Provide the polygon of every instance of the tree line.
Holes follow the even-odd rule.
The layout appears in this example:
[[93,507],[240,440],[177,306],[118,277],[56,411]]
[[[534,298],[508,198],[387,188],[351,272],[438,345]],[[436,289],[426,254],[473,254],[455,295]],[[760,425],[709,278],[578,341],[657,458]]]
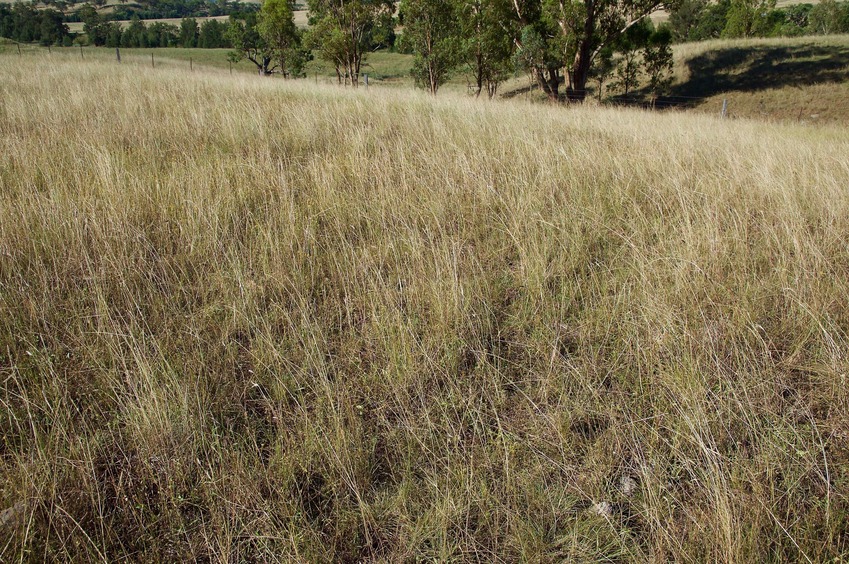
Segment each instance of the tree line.
[[[114,19],[122,6],[115,6],[116,11],[108,15],[100,13],[95,4],[87,3],[71,14],[65,14],[54,8],[39,9],[35,3],[17,2],[13,4],[0,3],[0,36],[24,43],[35,42],[45,45],[71,45],[76,43],[113,47],[174,47],[229,48],[233,46],[228,34],[229,23],[208,19],[201,23],[194,17],[184,17],[178,26],[162,22],[147,23],[136,12],[129,18],[129,25],[123,27]],[[255,5],[224,1],[209,15],[214,15],[223,10],[238,18],[256,11]],[[82,35],[70,31],[67,22],[84,22]],[[206,2],[194,1],[187,4],[194,7],[194,12],[204,12],[197,7],[207,6]],[[171,4],[159,2],[147,3],[158,7]],[[64,3],[57,1],[50,3],[64,9]],[[237,12],[236,7],[243,8]]]
[[162,22],[155,22],[147,24],[136,15],[124,29],[121,24],[104,19],[93,9],[84,8],[83,20],[84,24],[83,29],[89,43],[95,46],[141,48],[175,47],[194,48],[226,48],[233,47],[227,36],[228,24],[217,20],[209,19],[199,24],[195,18],[183,18],[179,26]]
[[[528,72],[550,99],[560,99],[562,85],[566,86],[565,99],[584,100],[595,63],[612,58],[631,28],[649,29],[644,38],[635,36],[629,47],[644,52],[639,61],[659,91],[671,72],[671,32],[651,29],[646,17],[662,3],[658,0],[577,0],[567,5],[561,0],[402,0],[398,6],[391,0],[308,0],[309,28],[300,31],[294,24],[294,4],[289,0],[265,0],[259,14],[231,19],[229,34],[234,47],[233,60],[250,59],[262,74],[280,73],[288,77],[299,76],[304,62],[314,55],[332,64],[339,82],[357,87],[365,60],[372,51],[388,47],[413,55],[412,75],[416,83],[434,94],[459,69],[474,77],[474,93],[493,96],[502,82],[518,71]],[[396,38],[396,25],[401,30]]]
[[17,3],[12,5],[0,3],[0,36],[23,43],[32,42],[37,42],[43,45],[70,45],[73,39],[62,13],[53,9],[40,10],[29,4]]
[[670,14],[669,24],[675,41],[698,41],[717,38],[760,37],[778,37],[849,33],[849,1],[823,0],[816,5],[805,3],[776,8],[776,0],[679,0]]
[[[416,84],[435,94],[453,73],[462,72],[472,77],[475,94],[493,96],[502,82],[520,71],[529,74],[538,87],[552,100],[584,101],[591,81],[595,81],[600,96],[606,84],[614,85],[627,96],[639,85],[646,85],[652,100],[665,92],[672,79],[672,42],[717,37],[748,37],[760,34],[834,33],[849,30],[849,3],[826,0],[816,6],[800,5],[777,10],[773,0],[401,0],[397,6],[394,0],[308,0],[309,27],[299,30],[294,21],[296,6],[292,0],[265,0],[259,11],[232,12],[227,23],[209,20],[199,26],[195,18],[184,18],[179,27],[162,23],[146,24],[135,16],[125,30],[103,16],[90,4],[78,11],[90,43],[114,47],[155,47],[166,46],[232,48],[231,61],[250,60],[262,75],[280,74],[290,78],[302,76],[305,63],[315,56],[333,65],[338,81],[356,87],[369,53],[383,48],[413,54],[412,74]],[[3,10],[12,14],[13,39],[33,41],[66,41],[67,32],[50,27],[57,22],[56,12],[18,5]],[[670,10],[670,22],[655,29],[647,16],[661,7]],[[19,20],[32,19],[24,26]]]

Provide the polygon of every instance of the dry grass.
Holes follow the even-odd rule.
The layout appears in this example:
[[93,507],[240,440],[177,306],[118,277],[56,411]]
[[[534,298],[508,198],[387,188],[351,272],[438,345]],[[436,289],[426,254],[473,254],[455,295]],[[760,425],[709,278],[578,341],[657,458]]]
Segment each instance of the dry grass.
[[[296,10],[294,13],[294,20],[296,25],[302,28],[306,28],[308,24],[308,14],[306,10]],[[174,25],[179,27],[182,22],[183,18],[162,18],[160,19],[149,19],[143,20],[146,25],[158,22]],[[226,24],[229,20],[229,16],[214,16],[212,17],[196,17],[194,18],[200,25],[207,20],[217,20]],[[70,31],[79,33],[83,32],[84,22],[71,22],[67,24]],[[129,27],[131,20],[117,20],[116,22],[123,28]]]
[[849,321],[849,173],[846,130],[720,121],[704,116],[481,102],[389,90],[348,91],[316,85],[89,61],[44,63],[27,54],[0,56],[0,507],[0,560],[413,561],[823,561],[849,558],[849,393],[846,386]]
[[789,121],[849,125],[849,35],[811,37],[718,40],[677,45],[675,49],[675,73],[676,83],[672,93],[701,97],[693,103],[698,111],[719,115],[723,100],[728,99],[730,116],[773,121]]

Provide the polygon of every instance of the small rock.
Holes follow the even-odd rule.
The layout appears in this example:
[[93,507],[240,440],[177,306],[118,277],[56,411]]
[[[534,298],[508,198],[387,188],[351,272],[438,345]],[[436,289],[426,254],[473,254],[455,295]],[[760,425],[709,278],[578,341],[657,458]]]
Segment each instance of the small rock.
[[636,492],[638,485],[636,480],[630,476],[626,475],[623,475],[620,481],[620,489],[623,495],[627,497],[632,496]]
[[604,517],[608,517],[612,516],[613,511],[612,507],[610,503],[606,501],[603,501],[596,503],[592,506],[591,511],[596,514]]
[[8,524],[12,524],[15,519],[23,515],[25,507],[25,503],[21,501],[10,507],[1,511],[0,512],[0,528]]

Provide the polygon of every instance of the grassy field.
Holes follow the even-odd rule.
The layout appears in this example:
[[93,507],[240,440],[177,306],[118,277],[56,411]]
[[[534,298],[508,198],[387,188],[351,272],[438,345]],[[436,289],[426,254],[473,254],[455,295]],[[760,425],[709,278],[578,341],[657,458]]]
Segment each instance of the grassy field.
[[[249,61],[244,60],[231,65],[227,59],[231,49],[137,48],[120,48],[122,64],[133,66],[151,66],[151,54],[156,67],[187,71],[191,68],[213,71],[228,71],[232,67],[233,72],[253,74],[257,73],[256,67]],[[370,53],[362,69],[362,73],[368,73],[370,84],[413,86],[409,73],[413,56],[384,51]],[[20,45],[23,53],[40,58],[48,64],[86,60],[117,64],[115,49],[103,47],[72,47],[54,47],[48,52],[47,48],[29,44]],[[315,58],[306,65],[305,72],[310,82],[335,83],[336,76],[331,64]],[[14,42],[0,38],[0,54],[17,55],[17,46]],[[465,89],[465,76],[458,75],[448,89],[457,91]]]
[[0,561],[476,561],[480,562],[631,561],[841,561],[849,558],[849,246],[849,134],[846,129],[721,120],[709,116],[431,97],[400,89],[350,90],[222,72],[56,58],[0,52],[0,484]]
[[[728,100],[729,116],[768,120],[849,125],[849,36],[816,36],[818,37],[721,40],[675,45],[675,82],[660,106],[719,115],[724,100]],[[177,69],[188,69],[190,65],[210,69],[229,70],[228,49],[215,50],[170,48],[166,49],[121,49],[123,63],[149,65],[152,54],[156,65]],[[409,73],[413,56],[383,51],[370,53],[362,72],[368,73],[372,84],[411,87],[412,83]],[[537,92],[527,92],[529,81],[527,76],[519,74],[500,87],[500,94],[509,97],[545,101]],[[305,70],[308,80],[329,83],[335,82],[335,73],[329,63],[317,59],[308,63]],[[467,93],[469,75],[460,68],[450,79],[442,92]],[[107,62],[116,60],[114,49],[85,47],[82,56]],[[81,57],[79,48],[54,48],[51,57],[71,60]],[[232,66],[234,72],[256,73],[256,67],[246,60]],[[27,52],[47,54],[45,48],[24,45],[22,49]],[[0,52],[17,53],[15,45],[0,45]],[[618,92],[607,87],[604,96],[616,98]],[[595,83],[591,82],[590,103],[595,97]],[[638,99],[643,100],[646,96],[638,92]]]
[[[306,10],[298,10],[294,12],[294,20],[297,26],[302,28],[306,28],[308,24],[308,14]],[[163,19],[148,19],[143,21],[148,25],[155,22],[161,22],[177,26],[179,27],[183,18],[165,18]],[[67,24],[71,32],[81,33],[83,30],[84,22],[71,22]],[[212,19],[224,22],[229,21],[229,16],[217,16],[208,18],[202,17],[195,18],[200,26],[206,19]],[[131,21],[127,20],[118,20],[117,22],[124,28],[128,27]]]

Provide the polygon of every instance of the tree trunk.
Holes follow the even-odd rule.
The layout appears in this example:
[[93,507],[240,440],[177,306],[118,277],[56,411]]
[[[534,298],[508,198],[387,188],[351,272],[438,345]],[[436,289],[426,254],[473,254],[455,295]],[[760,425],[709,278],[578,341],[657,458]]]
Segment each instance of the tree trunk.
[[429,89],[431,94],[435,96],[439,87],[439,83],[437,77],[436,71],[434,67],[432,62],[428,62],[428,69]]
[[543,92],[546,94],[550,101],[555,102],[559,101],[559,94],[560,78],[558,69],[554,68],[550,68],[546,69],[534,69],[533,75]]
[[586,2],[587,11],[584,23],[583,38],[580,42],[574,59],[572,68],[569,73],[569,83],[567,86],[567,99],[571,102],[583,102],[587,93],[586,88],[592,63],[593,53],[592,39],[595,35],[595,2]]
[[476,73],[475,71],[476,86],[475,97],[478,98],[482,92],[483,86],[483,60],[482,53],[478,47],[475,57],[476,61]]
[[569,74],[569,82],[566,93],[567,99],[571,102],[583,102],[586,96],[587,92],[586,88],[592,61],[592,51],[589,41],[582,41],[575,58],[572,69]]

